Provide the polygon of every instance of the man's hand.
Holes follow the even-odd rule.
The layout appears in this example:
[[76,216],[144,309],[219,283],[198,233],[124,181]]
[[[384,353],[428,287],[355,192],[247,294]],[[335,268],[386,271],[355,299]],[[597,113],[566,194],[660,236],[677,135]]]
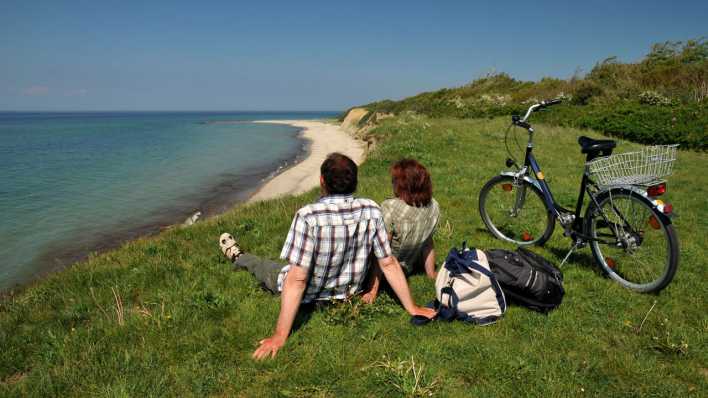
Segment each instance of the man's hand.
[[268,338],[264,339],[259,342],[260,346],[256,349],[251,358],[258,360],[262,360],[268,358],[268,357],[273,358],[275,357],[278,351],[285,343],[287,337],[284,337],[276,334]]
[[437,313],[434,309],[423,307],[416,306],[410,314],[413,316],[423,316],[429,319],[431,319],[435,317]]
[[290,332],[307,284],[308,273],[304,268],[291,264],[283,284],[283,288],[281,296],[281,305],[280,312],[273,336],[259,341],[260,345],[251,357],[257,360],[261,360],[269,357],[274,358],[278,351],[285,343]]

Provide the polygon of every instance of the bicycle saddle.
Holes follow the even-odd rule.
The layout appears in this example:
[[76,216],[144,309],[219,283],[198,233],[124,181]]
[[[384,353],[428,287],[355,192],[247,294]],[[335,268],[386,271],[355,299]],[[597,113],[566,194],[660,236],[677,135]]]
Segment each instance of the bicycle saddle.
[[605,155],[609,155],[616,146],[616,141],[612,140],[597,140],[584,136],[578,138],[578,142],[581,147],[581,153],[586,154],[598,154],[601,152]]

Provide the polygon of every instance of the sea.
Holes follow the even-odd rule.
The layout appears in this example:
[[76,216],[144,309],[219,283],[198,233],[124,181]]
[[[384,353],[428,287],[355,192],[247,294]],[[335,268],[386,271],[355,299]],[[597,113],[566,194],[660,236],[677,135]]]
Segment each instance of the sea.
[[306,153],[306,142],[299,137],[299,129],[288,125],[253,123],[258,120],[315,119],[337,116],[335,112],[114,112],[60,113],[0,112],[0,291],[4,291],[65,267],[93,252],[115,247],[130,239],[158,232],[165,227],[180,223],[198,210],[206,217],[217,214],[246,199],[267,179],[294,162]]

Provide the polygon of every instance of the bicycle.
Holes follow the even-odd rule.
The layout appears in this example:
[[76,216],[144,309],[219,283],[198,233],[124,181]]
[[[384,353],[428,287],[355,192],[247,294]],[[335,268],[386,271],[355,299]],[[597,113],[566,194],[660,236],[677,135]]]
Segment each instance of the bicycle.
[[[506,160],[507,168],[515,167],[516,171],[503,172],[488,181],[479,193],[479,212],[486,227],[495,237],[521,246],[542,245],[551,237],[557,220],[564,230],[564,235],[571,238],[574,243],[561,265],[565,263],[575,249],[590,245],[595,260],[605,274],[625,287],[640,292],[658,292],[669,284],[677,271],[679,259],[679,242],[671,220],[674,215],[673,206],[658,199],[666,190],[666,182],[660,178],[671,174],[677,145],[648,147],[641,151],[611,155],[617,143],[613,140],[596,140],[582,135],[578,140],[582,153],[586,155],[586,166],[580,184],[580,190],[574,211],[568,210],[557,203],[533,152],[533,140],[534,130],[528,120],[532,113],[560,103],[558,99],[539,102],[529,107],[524,117],[515,114],[505,136],[505,146],[510,157]],[[526,129],[528,136],[523,166],[519,166],[509,150],[508,141],[509,132],[514,125]],[[590,200],[582,218],[581,214],[586,194]]]

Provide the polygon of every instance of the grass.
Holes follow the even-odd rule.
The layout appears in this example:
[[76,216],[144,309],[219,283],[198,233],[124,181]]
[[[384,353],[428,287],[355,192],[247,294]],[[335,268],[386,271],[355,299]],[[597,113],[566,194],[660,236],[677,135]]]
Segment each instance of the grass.
[[[599,275],[587,248],[573,255],[564,269],[567,294],[560,308],[546,316],[513,306],[498,324],[475,328],[461,323],[434,323],[424,327],[412,327],[404,311],[384,293],[372,307],[355,301],[301,313],[296,328],[275,362],[256,363],[249,358],[258,340],[270,334],[279,310],[279,300],[261,290],[247,272],[233,272],[217,248],[218,233],[231,230],[249,251],[275,259],[296,208],[317,197],[315,191],[300,196],[235,208],[223,215],[185,229],[171,229],[158,236],[130,242],[119,249],[97,256],[38,282],[0,302],[0,396],[201,396],[205,395],[299,397],[364,396],[575,396],[587,395],[700,396],[708,389],[708,330],[705,258],[706,254],[708,178],[705,172],[708,154],[681,151],[667,196],[680,216],[675,222],[681,243],[681,263],[674,282],[659,295],[638,295]],[[504,169],[505,152],[502,141],[507,119],[471,120],[401,116],[384,121],[373,133],[382,139],[360,171],[360,194],[380,201],[390,196],[389,164],[403,156],[416,157],[430,168],[443,216],[435,239],[441,258],[451,246],[465,240],[482,249],[509,247],[486,232],[476,210],[478,192],[486,180]],[[573,204],[583,164],[576,136],[589,133],[571,128],[538,125],[536,154],[559,202]],[[558,264],[570,246],[558,228],[552,239],[539,252]],[[409,279],[415,299],[423,304],[434,297],[433,284],[422,275]],[[620,141],[618,151],[637,149],[638,145]]]

